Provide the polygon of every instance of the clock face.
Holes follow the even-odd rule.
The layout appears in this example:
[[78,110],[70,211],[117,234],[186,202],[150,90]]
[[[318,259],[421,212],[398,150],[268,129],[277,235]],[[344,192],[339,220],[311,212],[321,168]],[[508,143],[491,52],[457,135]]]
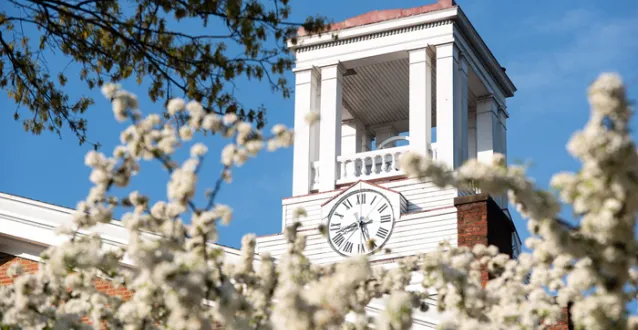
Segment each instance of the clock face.
[[389,200],[382,194],[372,189],[363,189],[346,194],[334,205],[328,216],[328,240],[333,249],[342,255],[349,256],[367,254],[371,253],[382,247],[391,235],[395,221],[393,208]]

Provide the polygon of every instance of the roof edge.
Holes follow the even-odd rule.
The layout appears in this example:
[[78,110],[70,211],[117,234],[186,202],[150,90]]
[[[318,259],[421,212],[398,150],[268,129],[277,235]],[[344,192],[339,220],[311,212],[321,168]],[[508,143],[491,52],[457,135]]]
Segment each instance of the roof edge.
[[478,56],[487,60],[486,67],[506,95],[508,97],[512,97],[517,90],[516,87],[507,74],[486,43],[478,32],[474,27],[467,16],[460,7],[457,7],[457,17],[456,21],[464,34],[468,37],[467,41],[471,44]]
[[327,33],[381,22],[403,18],[449,8],[456,6],[456,2],[453,0],[438,0],[437,2],[430,4],[417,7],[402,9],[373,10],[357,16],[351,17],[339,22],[331,24],[323,31],[313,34],[307,34],[302,26],[297,30],[297,37],[304,37],[323,33]]

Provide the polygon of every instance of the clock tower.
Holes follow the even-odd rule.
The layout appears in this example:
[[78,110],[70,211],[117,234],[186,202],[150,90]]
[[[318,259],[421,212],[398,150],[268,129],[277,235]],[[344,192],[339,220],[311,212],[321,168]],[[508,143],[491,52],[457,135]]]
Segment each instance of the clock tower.
[[[502,252],[516,256],[520,243],[509,214],[504,196],[489,196],[475,190],[465,191],[407,178],[398,166],[401,155],[410,150],[435,159],[455,169],[470,158],[491,163],[494,152],[507,155],[506,132],[508,113],[505,99],[514,96],[516,88],[461,9],[453,0],[440,0],[435,3],[414,8],[373,11],[331,25],[330,30],[319,35],[307,35],[300,29],[297,44],[288,44],[295,55],[294,147],[292,196],[283,200],[282,229],[296,221],[300,221],[299,233],[307,236],[306,256],[314,263],[325,264],[339,261],[352,255],[367,254],[372,263],[389,267],[400,258],[434,250],[443,239],[459,245],[496,244]],[[257,238],[257,253],[270,253],[274,258],[286,252],[286,241],[282,233]],[[309,113],[320,114],[320,122],[309,126],[305,120]],[[422,317],[423,327],[436,323],[436,314]],[[298,208],[306,209],[307,216],[298,219],[294,216]],[[325,225],[329,234],[322,236],[317,228]]]

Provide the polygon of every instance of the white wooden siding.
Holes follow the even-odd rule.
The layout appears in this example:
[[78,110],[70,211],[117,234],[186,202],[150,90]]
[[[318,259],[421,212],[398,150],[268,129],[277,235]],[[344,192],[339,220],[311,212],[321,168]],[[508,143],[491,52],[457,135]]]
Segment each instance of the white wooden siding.
[[[371,257],[371,261],[378,260],[391,259],[426,252],[436,248],[440,241],[447,240],[455,246],[457,242],[457,215],[453,202],[458,193],[454,188],[441,189],[428,182],[423,183],[416,180],[400,180],[379,185],[399,192],[406,198],[407,204],[402,210],[402,214],[395,224],[390,238],[384,247],[390,249],[390,254],[379,253]],[[321,236],[317,230],[322,221],[321,205],[341,192],[339,191],[291,198],[283,200],[283,218],[286,225],[292,224],[295,209],[301,207],[306,210],[307,216],[299,219],[301,226],[299,230],[300,234],[305,235],[307,240],[305,254],[312,262],[321,264],[334,262],[344,258],[331,248],[326,238]],[[286,252],[287,244],[283,235],[271,235],[257,238],[257,253],[261,254],[267,252],[276,258]]]

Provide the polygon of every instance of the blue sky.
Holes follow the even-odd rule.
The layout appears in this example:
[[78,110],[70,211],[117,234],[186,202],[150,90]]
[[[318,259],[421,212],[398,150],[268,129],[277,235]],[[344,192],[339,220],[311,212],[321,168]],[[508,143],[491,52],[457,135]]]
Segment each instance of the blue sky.
[[[544,188],[554,172],[565,170],[576,170],[579,164],[565,152],[565,145],[573,132],[583,126],[588,116],[585,88],[602,71],[620,72],[628,83],[629,95],[632,99],[638,98],[638,68],[635,61],[638,50],[638,4],[635,0],[597,1],[552,1],[460,0],[457,1],[518,88],[516,96],[508,101],[508,152],[510,162],[531,162],[530,175]],[[23,196],[50,203],[72,207],[87,194],[90,184],[88,180],[89,170],[83,163],[84,156],[91,146],[79,146],[71,132],[63,132],[63,140],[52,134],[34,136],[24,132],[20,123],[12,120],[15,106],[2,92],[0,103],[4,108],[0,115],[0,191]],[[266,153],[235,171],[235,182],[222,188],[219,201],[230,204],[235,210],[235,219],[230,226],[220,230],[220,243],[238,247],[242,235],[251,232],[260,235],[278,233],[281,228],[281,199],[290,196],[292,187],[292,148],[274,153]],[[391,2],[379,0],[321,1],[293,1],[293,20],[319,13],[337,21],[375,9],[406,8],[428,3],[424,1],[395,0]],[[88,113],[90,138],[103,144],[103,151],[109,153],[119,138],[119,132],[123,127],[114,121],[108,102],[95,91],[89,91],[80,84],[68,86],[74,95],[86,94],[94,96],[97,102]],[[292,126],[294,99],[283,99],[264,84],[243,81],[238,84],[237,95],[248,106],[256,107],[262,104],[269,108],[269,123],[282,123]],[[133,181],[132,186],[156,199],[165,198],[167,176],[155,164],[145,164],[142,174]],[[219,139],[206,139],[210,152],[198,187],[211,186],[219,170],[218,153],[225,144]],[[125,82],[124,87],[137,93],[146,112],[159,111],[160,104],[153,105],[134,82]],[[528,236],[524,221],[512,209],[517,227],[523,239]],[[67,72],[72,73],[78,69],[71,66]],[[288,72],[287,76],[292,83],[294,77]]]

